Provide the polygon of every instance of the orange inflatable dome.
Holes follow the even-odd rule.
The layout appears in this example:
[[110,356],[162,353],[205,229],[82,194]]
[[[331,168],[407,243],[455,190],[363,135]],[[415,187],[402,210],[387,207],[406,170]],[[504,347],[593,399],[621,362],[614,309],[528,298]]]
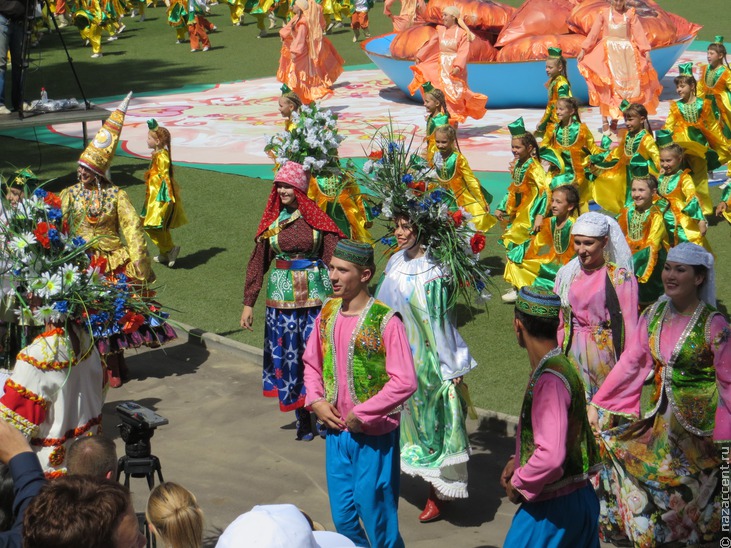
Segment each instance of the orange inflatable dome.
[[424,17],[427,22],[436,23],[442,23],[442,12],[444,8],[455,5],[459,7],[465,24],[474,29],[480,29],[497,33],[505,26],[516,9],[493,0],[429,0]]
[[[635,9],[652,48],[661,47],[675,43],[678,37],[676,19],[683,19],[688,25],[692,25],[679,16],[674,17],[652,0],[627,0],[627,7]],[[610,0],[585,0],[574,8],[568,21],[569,29],[581,34],[589,34],[596,15],[603,9],[610,5]]]
[[[415,59],[416,55],[420,48],[430,40],[432,36],[436,34],[436,29],[434,25],[417,25],[399,33],[395,36],[390,46],[390,53],[393,58],[411,60]],[[469,44],[470,48],[468,58],[468,62],[479,62],[494,61],[497,56],[497,51],[488,40],[476,34],[475,39]]]
[[525,36],[516,40],[512,41],[498,51],[497,62],[518,62],[532,60],[545,60],[548,56],[548,47],[558,47],[562,49],[564,57],[575,57],[579,52],[581,48],[581,43],[585,40],[585,36],[577,34],[558,35],[554,34],[553,35],[531,36]]
[[500,33],[495,44],[498,47],[504,46],[512,41],[525,36],[537,36],[551,34],[566,34],[570,32],[567,21],[575,5],[569,0],[527,0],[514,14]]

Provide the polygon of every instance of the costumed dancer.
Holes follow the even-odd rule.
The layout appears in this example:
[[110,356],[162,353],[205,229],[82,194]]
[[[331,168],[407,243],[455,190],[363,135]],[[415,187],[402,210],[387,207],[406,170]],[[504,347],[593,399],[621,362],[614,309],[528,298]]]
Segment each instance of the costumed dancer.
[[74,20],[75,24],[79,29],[81,37],[92,46],[92,58],[99,58],[103,56],[101,48],[102,28],[102,23],[104,19],[104,14],[98,0],[80,0],[77,8],[74,12]]
[[363,200],[362,194],[350,171],[341,169],[337,174],[324,174],[311,177],[308,195],[336,224],[343,234],[350,239],[370,243],[374,242],[369,230],[372,225]]
[[230,19],[233,26],[242,26],[245,13],[245,7],[247,2],[244,0],[227,0],[228,5],[230,14]]
[[270,265],[275,264],[267,282],[266,316],[264,336],[263,381],[263,396],[278,398],[281,412],[295,411],[297,422],[297,439],[310,441],[314,438],[310,414],[304,407],[306,396],[301,358],[322,304],[332,291],[326,268],[337,242],[343,235],[334,223],[306,194],[309,183],[309,175],[299,163],[288,161],[279,169],[255,238],[256,244],[248,263],[244,294],[244,307],[241,318],[241,327],[252,331],[253,319],[253,308]]
[[[562,299],[562,319],[557,338],[564,351],[577,367],[584,387],[586,401],[589,402],[600,387],[623,351],[625,342],[633,335],[638,315],[638,286],[633,271],[632,256],[624,236],[615,220],[599,212],[589,212],[581,215],[572,228],[576,257],[558,271],[554,290]],[[599,526],[602,540],[609,542],[622,533],[622,508],[618,507],[611,483],[617,479],[606,465],[592,481],[601,505]],[[610,416],[601,416],[600,421],[603,429],[610,423]]]
[[639,155],[632,166],[631,195],[634,203],[622,209],[617,219],[632,254],[634,272],[638,282],[638,300],[640,308],[644,308],[653,303],[663,294],[661,275],[670,242],[662,211],[653,203],[656,197],[657,181],[649,172],[646,162]]
[[284,126],[286,131],[291,131],[294,126],[296,126],[296,123],[292,121],[292,114],[298,111],[302,105],[302,101],[298,95],[294,92],[284,83],[281,87],[282,93],[278,101],[278,106],[280,114],[284,120]]
[[191,52],[197,52],[202,45],[201,51],[205,52],[210,50],[211,43],[206,30],[216,30],[215,24],[214,26],[205,18],[206,8],[204,0],[188,0],[188,16],[187,21],[188,31],[190,38]]
[[546,61],[546,74],[549,79],[545,85],[548,92],[548,102],[543,116],[536,128],[536,136],[551,136],[553,133],[553,129],[560,120],[556,112],[556,103],[559,97],[571,97],[570,85],[567,76],[567,64],[560,48],[553,47],[549,47],[548,50],[549,57]]
[[659,150],[652,136],[651,130],[647,119],[648,113],[644,106],[640,104],[623,102],[621,106],[627,128],[627,132],[618,146],[609,152],[589,157],[590,169],[596,173],[592,190],[594,200],[605,210],[617,215],[622,208],[630,204],[631,200],[629,180],[631,181],[630,160],[638,154],[650,163],[650,174],[657,175],[659,171]]
[[292,8],[293,16],[290,20],[280,31],[282,45],[279,66],[276,79],[285,84],[299,96],[304,104],[308,104],[333,93],[331,87],[343,71],[344,61],[332,44],[323,34],[322,8],[313,0],[296,0]]
[[542,142],[541,153],[551,150],[560,160],[560,167],[557,173],[549,173],[550,178],[549,188],[554,189],[563,185],[570,184],[575,186],[579,193],[579,206],[578,211],[581,215],[589,210],[589,202],[592,197],[592,182],[593,176],[587,167],[589,155],[601,154],[610,147],[611,141],[607,136],[602,138],[602,147],[597,146],[595,139],[587,125],[580,121],[578,100],[567,95],[570,91],[564,85],[557,90],[559,97],[556,102],[553,114],[558,120],[551,131],[546,133]]
[[[710,100],[714,114],[719,121],[723,134],[727,139],[731,139],[731,69],[726,58],[727,52],[722,36],[715,36],[714,41],[708,46],[707,53],[708,65],[703,66],[701,78],[698,84],[698,97]],[[724,185],[731,183],[731,173],[729,173]]]
[[189,15],[187,5],[188,7],[188,0],[171,0],[171,3],[167,10],[167,14],[168,24],[175,29],[176,35],[176,43],[178,44],[183,43],[186,39],[186,34],[188,31],[188,25]]
[[[716,309],[714,260],[711,254],[696,244],[683,242],[669,251],[662,277],[666,296],[644,312],[633,335],[628,339],[625,352],[592,400],[589,416],[620,480],[616,493],[627,510],[624,516],[625,539],[635,546],[715,546],[723,536],[724,472],[728,465],[731,424],[729,405],[731,398],[731,350],[728,321]],[[633,421],[603,432],[597,422],[597,410]]]
[[[375,296],[392,308],[403,320],[414,360],[419,387],[406,404],[401,423],[401,470],[410,475],[421,477],[430,484],[429,497],[418,520],[428,523],[439,518],[445,502],[457,498],[467,498],[467,464],[471,451],[465,416],[467,405],[463,393],[466,389],[463,379],[477,364],[455,326],[454,307],[456,300],[454,279],[448,274],[451,264],[445,270],[425,248],[425,242],[444,241],[438,223],[419,223],[419,213],[406,210],[394,210],[391,219],[395,225],[394,235],[399,250],[389,259]],[[451,253],[465,253],[461,248]]]
[[471,215],[470,221],[475,225],[476,230],[486,232],[496,224],[497,220],[490,212],[490,207],[488,201],[492,201],[492,196],[483,191],[478,179],[474,175],[464,155],[456,150],[456,131],[451,125],[443,125],[436,128],[434,132],[435,144],[438,152],[433,156],[431,164],[441,187],[450,189],[456,198],[457,206]]
[[597,471],[601,456],[586,416],[586,401],[581,379],[570,360],[563,354],[556,338],[562,300],[552,291],[523,287],[520,291],[515,307],[514,330],[519,345],[527,351],[531,367],[530,379],[524,396],[516,440],[516,451],[503,470],[501,482],[511,503],[520,504],[503,544],[504,548],[531,548],[541,546],[599,548],[598,522],[599,502],[588,478]]
[[396,0],[385,0],[383,13],[392,20],[393,28],[393,32],[401,32],[417,24],[422,22],[422,15],[426,8],[425,0],[401,0],[401,6],[399,15],[395,15],[391,12],[391,8]]
[[354,0],[353,11],[351,15],[351,26],[354,35],[353,38],[354,43],[358,42],[360,35],[360,29],[364,31],[365,39],[370,38],[368,12],[373,6],[374,0]]
[[[537,142],[534,136],[525,130],[523,118],[522,117],[507,126],[511,134],[511,147],[514,159],[510,166],[511,182],[504,197],[495,212],[495,217],[506,227],[499,241],[509,252],[514,246],[522,244],[530,239],[532,233],[539,230],[547,210],[547,201],[548,183],[546,174],[542,166]],[[517,297],[516,289],[512,288],[502,296],[503,302],[513,303]]]
[[146,194],[144,206],[140,214],[144,230],[159,250],[159,255],[153,257],[154,261],[172,268],[175,263],[180,251],[180,246],[174,244],[170,230],[187,224],[180,188],[174,178],[171,156],[171,135],[167,129],[158,125],[156,120],[152,119],[148,121],[148,131],[147,146],[153,150],[150,167],[145,174]]
[[574,185],[564,185],[553,189],[550,208],[552,216],[543,220],[539,230],[534,236],[522,244],[517,245],[507,252],[507,260],[504,277],[513,287],[518,288],[531,285],[543,289],[553,289],[558,269],[569,262],[575,255],[571,230],[576,218],[579,205],[579,193]]
[[456,122],[462,122],[468,117],[480,120],[486,113],[487,96],[471,91],[467,84],[467,65],[469,53],[469,44],[475,37],[461,18],[459,8],[455,6],[447,6],[443,11],[443,26],[438,26],[437,31],[425,45],[420,48],[416,55],[415,65],[410,67],[415,75],[408,88],[412,96],[421,88],[424,83],[428,82],[444,92],[450,114]]
[[658,199],[656,204],[664,214],[666,224],[670,237],[671,246],[687,241],[701,245],[710,251],[710,245],[706,238],[707,222],[700,205],[689,169],[681,169],[684,162],[684,151],[681,146],[673,142],[671,134],[665,130],[658,130],[656,134],[656,141],[660,151],[660,162],[661,170],[658,180]]
[[[267,34],[267,28],[265,24],[271,13],[274,6],[275,0],[248,0],[245,4],[244,12],[252,14],[255,17],[258,30],[257,38],[264,38]],[[241,20],[243,22],[243,13],[242,11]],[[270,27],[272,26],[270,19]]]
[[319,4],[322,6],[322,14],[325,25],[324,29],[326,33],[343,26],[341,10],[341,5],[335,0],[320,0]]
[[398,509],[400,476],[399,461],[399,425],[402,406],[417,388],[417,382],[411,351],[403,323],[396,313],[383,303],[369,296],[368,287],[375,271],[372,245],[342,239],[335,248],[330,264],[330,276],[335,297],[326,301],[316,321],[304,355],[307,404],[327,428],[326,443],[326,475],[332,518],[338,533],[347,537],[358,546],[375,546],[386,548],[404,548],[404,543],[399,532]]
[[[126,192],[110,182],[108,173],[119,139],[126,111],[131,97],[131,92],[113,113],[81,155],[77,172],[79,182],[63,190],[60,195],[63,214],[73,228],[75,235],[90,243],[95,256],[95,265],[110,282],[127,287],[133,292],[149,292],[147,286],[155,280],[140,218]],[[109,383],[112,388],[120,387],[127,372],[123,352],[126,348],[136,348],[143,345],[158,346],[177,337],[174,331],[166,322],[143,323],[134,331],[122,322],[115,322],[114,329],[96,327],[95,341],[108,369]],[[137,318],[129,317],[130,321]]]
[[589,90],[589,101],[591,105],[599,106],[603,119],[603,130],[606,134],[610,129],[616,131],[617,120],[622,113],[621,103],[625,101],[644,105],[649,113],[654,114],[657,109],[662,88],[657,75],[649,57],[651,47],[641,23],[634,8],[627,8],[627,0],[611,0],[611,7],[602,10],[597,14],[589,34],[583,43],[577,59],[579,71],[586,80]]
[[437,151],[434,136],[435,129],[440,126],[449,124],[450,118],[445,96],[441,90],[434,88],[430,82],[425,82],[422,86],[422,93],[424,105],[427,112],[426,121],[427,122],[425,143],[426,143],[425,157],[428,163],[432,163],[433,158]]
[[672,135],[673,141],[681,145],[685,151],[685,161],[690,166],[699,202],[705,215],[713,213],[713,204],[710,197],[708,185],[708,173],[731,160],[731,143],[724,135],[718,120],[713,113],[712,102],[696,96],[696,81],[692,72],[692,62],[679,65],[680,75],[673,79],[680,99],[670,103],[670,109],[663,129],[667,130]]

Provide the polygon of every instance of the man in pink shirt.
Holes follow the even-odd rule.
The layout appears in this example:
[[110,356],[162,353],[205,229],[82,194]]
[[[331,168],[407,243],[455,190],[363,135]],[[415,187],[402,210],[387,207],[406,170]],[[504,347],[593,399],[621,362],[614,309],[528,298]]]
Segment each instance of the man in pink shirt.
[[368,285],[375,272],[372,245],[350,240],[340,240],[334,250],[330,265],[330,277],[335,297],[325,302],[317,319],[303,356],[305,368],[304,377],[307,395],[306,404],[327,427],[326,446],[326,469],[332,518],[338,532],[361,547],[400,548],[405,546],[398,529],[398,505],[400,476],[399,455],[399,424],[401,405],[416,391],[417,381],[410,348],[402,321],[390,308],[369,296]]
[[553,292],[527,286],[520,289],[515,306],[514,328],[519,345],[527,350],[532,372],[524,397],[516,439],[516,453],[507,464],[500,481],[512,503],[522,503],[514,518],[504,544],[506,548],[546,546],[599,548],[599,501],[589,481],[590,475],[598,471],[599,452],[587,419],[584,389],[576,368],[562,352],[556,340],[561,304],[560,297]]

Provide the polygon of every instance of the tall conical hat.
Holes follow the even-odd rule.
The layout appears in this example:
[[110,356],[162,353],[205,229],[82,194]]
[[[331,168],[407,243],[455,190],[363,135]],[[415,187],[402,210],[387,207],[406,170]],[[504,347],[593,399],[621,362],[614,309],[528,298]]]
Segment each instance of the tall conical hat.
[[83,152],[79,160],[79,164],[91,170],[95,173],[103,177],[110,166],[115,153],[123,125],[126,112],[133,93],[131,91],[123,101],[105,122],[92,141]]

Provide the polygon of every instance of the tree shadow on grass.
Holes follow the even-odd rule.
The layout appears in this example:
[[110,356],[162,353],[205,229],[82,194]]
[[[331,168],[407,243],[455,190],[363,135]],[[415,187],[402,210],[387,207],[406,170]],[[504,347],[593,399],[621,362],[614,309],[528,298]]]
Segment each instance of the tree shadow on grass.
[[187,254],[180,257],[175,261],[175,269],[190,270],[196,267],[207,263],[212,258],[226,250],[225,248],[213,246],[207,249],[198,250],[190,254]]

